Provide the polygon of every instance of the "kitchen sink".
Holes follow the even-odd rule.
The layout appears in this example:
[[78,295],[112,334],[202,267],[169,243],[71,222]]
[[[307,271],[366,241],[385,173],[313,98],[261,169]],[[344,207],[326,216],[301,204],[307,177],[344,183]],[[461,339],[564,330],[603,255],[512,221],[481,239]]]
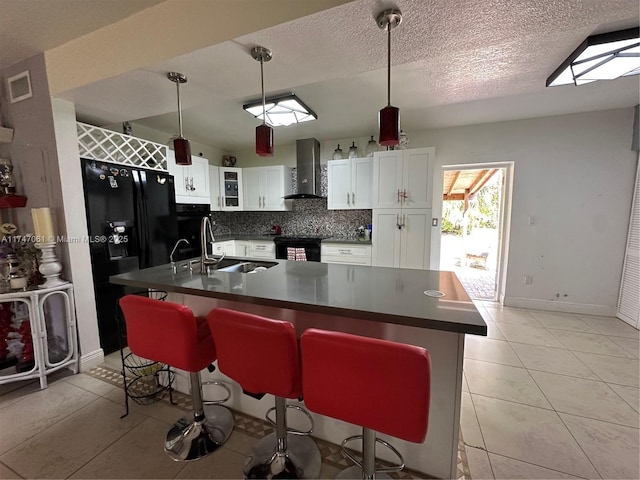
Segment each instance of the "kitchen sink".
[[233,259],[223,259],[214,270],[225,272],[246,273],[257,273],[279,264],[276,262],[270,262],[258,261],[260,262]]

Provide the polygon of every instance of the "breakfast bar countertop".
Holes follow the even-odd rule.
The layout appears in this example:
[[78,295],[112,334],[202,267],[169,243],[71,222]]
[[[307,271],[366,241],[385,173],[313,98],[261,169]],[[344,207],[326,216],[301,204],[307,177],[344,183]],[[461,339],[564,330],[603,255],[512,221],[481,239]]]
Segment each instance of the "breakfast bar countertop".
[[[273,260],[274,266],[257,273],[236,273],[213,271],[207,275],[199,274],[199,264],[193,272],[183,269],[174,274],[168,264],[109,277],[112,283],[133,287],[159,289],[165,291],[315,313],[467,334],[487,335],[487,326],[455,274],[447,271],[419,270],[280,260]],[[256,259],[243,259],[250,262]]]

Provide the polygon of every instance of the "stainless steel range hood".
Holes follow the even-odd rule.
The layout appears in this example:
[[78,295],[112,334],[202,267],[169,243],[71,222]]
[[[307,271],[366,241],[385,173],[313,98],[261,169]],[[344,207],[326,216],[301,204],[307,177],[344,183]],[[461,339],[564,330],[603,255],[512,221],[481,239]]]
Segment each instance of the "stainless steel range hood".
[[321,173],[320,164],[320,144],[318,140],[314,138],[296,140],[297,169],[297,193],[283,197],[286,199],[300,199],[325,198],[321,196],[321,181],[320,177]]

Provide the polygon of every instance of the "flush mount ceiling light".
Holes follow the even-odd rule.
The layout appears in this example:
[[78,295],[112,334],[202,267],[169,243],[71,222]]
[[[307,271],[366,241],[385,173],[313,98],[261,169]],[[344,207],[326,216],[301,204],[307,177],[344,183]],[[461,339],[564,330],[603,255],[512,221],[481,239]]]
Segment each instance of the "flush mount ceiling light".
[[178,116],[179,122],[179,136],[173,139],[173,143],[175,155],[175,162],[179,165],[192,165],[190,146],[190,141],[183,137],[181,104],[180,97],[180,83],[187,83],[187,77],[181,73],[175,72],[167,72],[167,78],[171,81],[176,83],[177,89]]
[[[266,98],[265,103],[266,123],[275,126],[288,126],[293,124],[316,120],[318,115],[312,110],[294,94],[290,94],[281,95]],[[255,102],[243,105],[244,109],[258,119],[263,119],[263,112],[262,103]]]
[[391,30],[399,25],[402,20],[402,14],[400,10],[394,9],[390,9],[381,12],[376,18],[376,22],[379,28],[386,30],[388,35],[387,93],[388,103],[379,113],[379,144],[386,146],[394,146],[399,144],[400,120],[400,113],[398,108],[391,105]]
[[599,80],[608,80],[620,77],[640,74],[640,28],[632,28],[625,30],[590,36],[574,51],[546,81],[546,86],[555,86],[571,84],[580,85]]

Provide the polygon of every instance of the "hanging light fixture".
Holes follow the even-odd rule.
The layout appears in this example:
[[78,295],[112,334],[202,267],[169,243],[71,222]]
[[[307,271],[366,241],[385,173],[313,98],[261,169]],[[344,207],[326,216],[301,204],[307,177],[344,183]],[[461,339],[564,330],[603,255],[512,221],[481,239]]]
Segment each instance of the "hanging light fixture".
[[398,108],[391,105],[391,30],[399,25],[402,20],[402,14],[400,10],[394,9],[389,9],[381,12],[376,18],[376,22],[380,29],[386,29],[388,36],[388,57],[387,80],[387,89],[388,105],[379,111],[379,144],[385,146],[394,146],[399,144],[400,120],[400,113]]
[[269,125],[266,124],[266,104],[264,84],[263,66],[264,62],[269,62],[272,58],[272,53],[268,48],[257,46],[251,49],[251,54],[254,59],[260,62],[262,101],[262,124],[256,127],[256,154],[265,157],[273,157],[273,128]]
[[190,146],[189,140],[183,137],[182,118],[180,95],[180,83],[187,83],[187,77],[181,73],[175,72],[167,72],[167,78],[171,81],[176,83],[177,89],[178,116],[179,120],[179,136],[173,139],[173,143],[175,155],[175,162],[179,165],[192,165]]

